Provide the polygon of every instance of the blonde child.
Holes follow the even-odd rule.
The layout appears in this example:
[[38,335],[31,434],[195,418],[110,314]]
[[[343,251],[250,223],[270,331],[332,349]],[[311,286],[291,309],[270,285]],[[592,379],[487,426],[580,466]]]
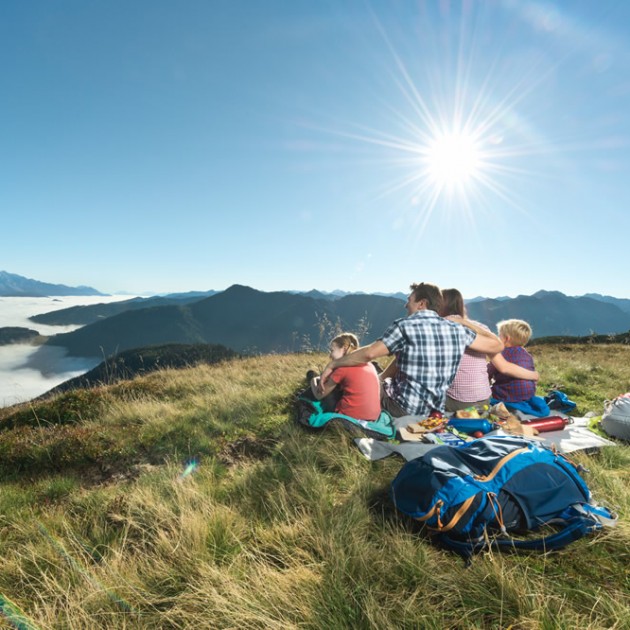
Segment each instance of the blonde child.
[[[381,412],[380,395],[380,382],[375,367],[370,363],[348,367],[340,367],[335,369],[322,388],[319,377],[312,378],[310,382],[313,395],[320,400],[325,411],[332,411],[358,419],[372,421],[377,420]],[[357,349],[359,345],[357,337],[351,333],[342,333],[334,338],[330,344],[330,360],[336,360]]]
[[[491,402],[504,402],[508,408],[517,409],[525,413],[541,417],[549,415],[550,411],[543,398],[535,395],[536,381],[516,378],[500,372],[492,362],[488,364],[488,377],[494,381],[492,385],[492,397]],[[511,319],[502,321],[497,324],[498,335],[504,345],[504,349],[501,354],[503,359],[528,370],[534,370],[534,360],[524,347],[531,338],[532,330],[529,324],[523,320]]]

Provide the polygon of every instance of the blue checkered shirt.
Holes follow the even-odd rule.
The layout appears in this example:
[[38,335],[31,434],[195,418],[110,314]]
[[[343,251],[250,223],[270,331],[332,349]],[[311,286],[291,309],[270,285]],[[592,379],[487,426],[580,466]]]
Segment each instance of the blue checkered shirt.
[[475,340],[476,333],[461,325],[442,318],[433,311],[425,309],[393,322],[382,335],[380,339],[392,354],[396,355],[398,371],[389,384],[387,391],[388,395],[410,414],[426,416],[433,409],[444,411],[446,391],[453,380],[465,349]]

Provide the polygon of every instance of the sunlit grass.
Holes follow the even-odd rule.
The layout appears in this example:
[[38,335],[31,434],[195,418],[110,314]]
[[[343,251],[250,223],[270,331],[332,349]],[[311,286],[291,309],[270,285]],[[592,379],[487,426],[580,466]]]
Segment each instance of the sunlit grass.
[[[15,476],[5,464],[0,487],[0,590],[36,628],[437,628],[623,628],[630,617],[629,593],[630,534],[629,447],[621,445],[592,456],[576,455],[592,470],[586,478],[596,497],[620,510],[620,526],[597,537],[582,539],[557,555],[483,553],[467,568],[462,560],[433,546],[415,524],[395,511],[388,498],[388,486],[402,464],[397,458],[368,462],[341,428],[311,434],[291,422],[291,400],[307,368],[324,362],[323,354],[261,357],[181,370],[167,370],[104,389],[100,417],[82,416],[78,422],[42,428],[24,427],[0,431],[0,442],[9,458],[12,435],[29,428],[31,442],[22,445],[22,472]],[[625,356],[594,347],[575,353],[535,347],[533,351],[542,377],[540,392],[554,379],[573,384],[576,369],[585,375],[581,387],[594,387],[596,394],[572,392],[581,409],[600,411],[604,397],[611,397],[627,372]],[[70,444],[75,451],[56,463],[34,453],[52,454],[50,436],[58,429],[88,431],[87,444],[60,434],[55,453]],[[97,444],[109,445],[104,453],[94,453]]]

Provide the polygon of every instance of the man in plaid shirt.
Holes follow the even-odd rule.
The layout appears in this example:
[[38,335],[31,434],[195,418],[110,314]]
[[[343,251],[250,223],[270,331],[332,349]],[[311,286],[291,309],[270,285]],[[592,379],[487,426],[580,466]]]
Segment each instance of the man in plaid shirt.
[[463,354],[466,348],[492,355],[502,351],[504,345],[497,336],[466,319],[456,316],[442,318],[437,314],[441,306],[442,298],[440,289],[431,283],[411,284],[411,292],[406,303],[407,317],[395,320],[378,340],[329,363],[321,374],[320,384],[324,383],[335,368],[362,364],[389,355],[395,355],[395,359],[380,377],[384,380],[382,405],[392,416],[399,417],[405,415],[427,415],[433,410],[444,411],[446,391],[454,377]]

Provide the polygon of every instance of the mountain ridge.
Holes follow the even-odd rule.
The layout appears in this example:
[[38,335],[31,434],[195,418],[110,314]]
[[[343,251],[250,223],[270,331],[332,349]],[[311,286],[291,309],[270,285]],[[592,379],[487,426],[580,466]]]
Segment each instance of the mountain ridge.
[[585,336],[595,333],[610,334],[626,332],[630,327],[630,313],[624,312],[616,305],[591,298],[566,296],[560,292],[539,291],[531,296],[521,296],[508,300],[485,300],[466,305],[470,318],[483,322],[493,329],[499,321],[513,318],[526,320],[532,327],[534,337],[560,336],[560,335]]
[[[360,332],[362,344],[372,342],[395,320],[405,316],[404,302],[396,298],[374,295],[351,294],[333,300],[286,292],[262,292],[244,285],[233,285],[226,290],[198,300],[142,303],[133,302],[134,308],[98,320],[72,332],[53,336],[46,342],[50,345],[62,346],[73,356],[106,356],[132,348],[171,343],[207,343],[223,345],[243,353],[291,352],[325,348],[333,335],[342,330]],[[558,291],[540,291],[531,296],[519,296],[510,300],[494,299],[469,303],[467,307],[470,318],[481,322],[493,329],[500,320],[513,318],[524,319],[532,326],[535,338],[550,336],[580,336],[623,333],[630,329],[630,315],[614,304],[585,297],[569,297]]]
[[368,315],[374,334],[378,334],[396,318],[404,316],[404,303],[399,299],[375,296],[347,296],[334,301],[281,292],[264,293],[243,285],[234,285],[224,291],[197,301],[181,305],[156,306],[123,312],[95,322],[72,332],[53,336],[46,343],[50,345],[62,346],[73,356],[102,356],[137,347],[170,343],[210,343],[224,345],[237,351],[249,353],[288,352],[326,347],[334,330],[356,330],[364,326],[362,319]]
[[55,284],[42,282],[5,271],[0,271],[0,297],[47,297],[52,295],[57,296],[106,296],[107,294],[101,292],[91,287],[85,286],[73,287],[61,284]]

